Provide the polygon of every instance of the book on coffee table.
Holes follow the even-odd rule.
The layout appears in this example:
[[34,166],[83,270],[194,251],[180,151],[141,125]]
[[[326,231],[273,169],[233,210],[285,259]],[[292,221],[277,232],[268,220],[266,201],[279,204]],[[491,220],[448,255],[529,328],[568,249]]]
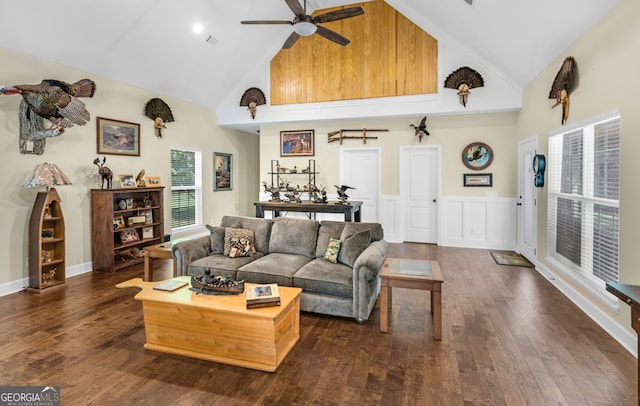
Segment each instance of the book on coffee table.
[[184,286],[188,285],[188,283],[179,280],[171,279],[157,285],[152,288],[156,290],[169,291],[174,291]]
[[248,309],[255,308],[276,306],[280,306],[281,302],[277,284],[265,284],[253,286],[247,290],[247,301],[246,305]]

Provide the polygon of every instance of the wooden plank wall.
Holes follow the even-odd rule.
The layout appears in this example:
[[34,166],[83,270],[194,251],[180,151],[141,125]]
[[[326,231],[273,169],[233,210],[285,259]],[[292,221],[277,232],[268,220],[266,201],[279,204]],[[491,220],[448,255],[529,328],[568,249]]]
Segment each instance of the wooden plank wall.
[[323,25],[352,40],[350,44],[343,47],[315,34],[309,37],[301,37],[291,49],[281,51],[271,60],[271,105],[289,104],[436,93],[438,76],[437,41],[382,0],[350,5],[350,7],[361,5],[365,11],[364,15]]

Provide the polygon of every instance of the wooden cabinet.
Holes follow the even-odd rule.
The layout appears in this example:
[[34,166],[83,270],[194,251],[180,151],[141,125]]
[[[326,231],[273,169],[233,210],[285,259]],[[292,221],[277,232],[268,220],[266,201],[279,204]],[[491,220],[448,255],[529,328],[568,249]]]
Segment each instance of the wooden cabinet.
[[38,192],[31,215],[29,226],[29,264],[30,290],[40,292],[47,288],[64,284],[66,280],[65,247],[65,227],[63,214],[60,204],[61,200],[56,190],[52,188],[47,192]]
[[94,270],[113,272],[144,261],[142,250],[146,246],[158,244],[163,241],[164,232],[163,209],[163,187],[145,187],[141,188],[91,189],[92,235],[92,257]]

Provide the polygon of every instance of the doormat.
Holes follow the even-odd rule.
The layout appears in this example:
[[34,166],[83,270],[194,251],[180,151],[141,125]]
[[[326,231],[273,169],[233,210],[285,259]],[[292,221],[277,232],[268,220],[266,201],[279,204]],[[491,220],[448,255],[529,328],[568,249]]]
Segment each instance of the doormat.
[[508,252],[495,252],[490,252],[494,259],[497,264],[533,268],[534,266],[526,259],[519,254],[512,251]]

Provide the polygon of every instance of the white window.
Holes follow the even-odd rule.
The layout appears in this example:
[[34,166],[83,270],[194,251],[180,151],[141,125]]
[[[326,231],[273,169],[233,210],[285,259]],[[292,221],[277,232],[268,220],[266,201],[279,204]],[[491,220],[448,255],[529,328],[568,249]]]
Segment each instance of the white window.
[[613,112],[552,134],[549,139],[548,214],[548,244],[549,260],[560,270],[589,291],[600,297],[604,290],[606,282],[618,282],[619,208],[620,114]]
[[171,146],[171,222],[172,236],[192,231],[202,227],[202,215],[201,211],[202,191],[202,151],[194,148]]

